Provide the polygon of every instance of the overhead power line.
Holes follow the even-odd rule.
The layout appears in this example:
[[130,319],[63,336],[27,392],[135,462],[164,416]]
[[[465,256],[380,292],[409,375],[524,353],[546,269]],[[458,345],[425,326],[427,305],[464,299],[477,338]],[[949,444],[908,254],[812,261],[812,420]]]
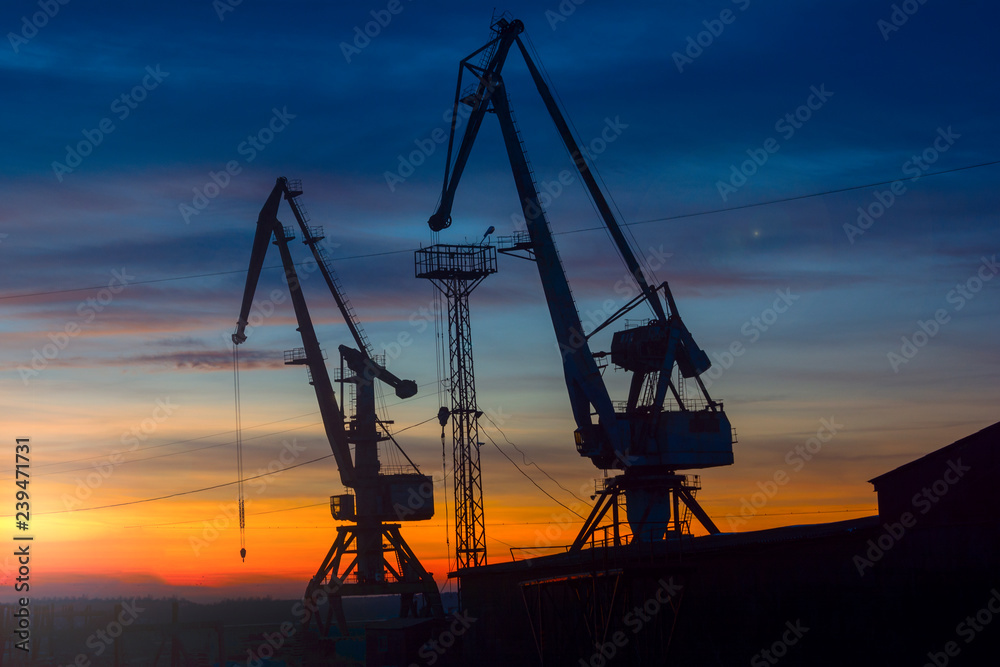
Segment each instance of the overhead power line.
[[[169,527],[193,524],[199,524],[213,519],[202,519],[174,522],[155,524],[131,525],[123,527],[127,529],[158,527]],[[256,516],[293,511],[327,505],[329,504],[326,502],[312,504],[253,513],[248,512],[246,516]]]
[[483,433],[495,448],[526,478],[545,495],[562,507],[582,519],[584,518],[583,516],[557,499],[542,487],[499,447],[489,434],[484,431]]
[[[754,518],[758,516],[774,516],[811,515],[833,513],[877,512],[877,508],[858,508],[855,509],[819,510],[813,511],[770,513],[759,514],[747,518]],[[503,522],[486,522],[487,527],[509,526],[550,525],[563,526],[567,523],[578,523],[578,519],[559,519],[558,523],[556,520],[545,521]],[[124,526],[124,528],[131,529],[159,527],[163,528],[178,527],[190,524],[201,523],[212,520],[212,518],[159,524],[148,524]],[[327,505],[329,503],[318,503],[310,505],[306,505],[267,511],[253,514],[253,516],[285,512]],[[438,528],[447,526],[442,523],[412,522],[407,525],[407,529],[428,528]],[[269,529],[328,529],[328,526],[282,525],[273,527],[265,527]],[[489,536],[487,539],[496,539]]]
[[[247,273],[246,269],[233,270],[162,278],[128,282],[126,287],[200,278]],[[65,293],[89,291],[103,289],[108,285],[102,284],[87,287],[71,288],[0,296],[0,300],[8,300]],[[397,250],[340,257],[336,261],[359,259],[405,253],[412,253],[415,249],[409,248]],[[294,264],[298,267],[312,266],[314,262],[305,261]],[[262,270],[282,269],[282,265],[262,266]]]
[[[209,486],[156,497],[92,507],[78,508],[35,513],[36,516],[60,514],[107,509],[151,502],[199,493],[238,484],[239,480]],[[268,472],[244,478],[243,482],[269,476],[324,460],[333,457],[333,453],[286,467],[272,472]],[[5,518],[15,515],[1,515]]]
[[[210,486],[156,497],[116,503],[100,506],[43,512],[37,512],[36,515],[51,515],[113,508],[162,500],[193,494],[239,484],[239,480],[223,483]],[[276,474],[321,461],[332,457],[333,453],[273,471],[267,472],[252,476],[243,478],[243,482]],[[427,423],[436,417],[421,422],[404,428],[398,432],[405,431]],[[9,517],[14,515],[0,515],[4,517]],[[273,513],[271,512],[263,512],[259,514]],[[315,505],[303,506],[301,507],[310,507]],[[148,457],[152,459],[161,457]],[[288,510],[274,510],[278,511],[290,511]]]
[[[178,451],[115,462],[110,462],[110,456],[99,457],[106,461],[111,465],[116,466],[163,458],[193,453],[204,450],[232,445],[234,441],[226,441]],[[242,438],[243,442],[271,437],[285,433],[314,427],[322,424],[322,422],[316,422],[291,428],[280,431],[276,431],[257,436]],[[90,466],[49,472],[34,475],[35,478],[69,473],[74,472],[94,470],[94,464]],[[7,480],[15,478],[4,478]]]
[[[627,227],[660,222],[665,222],[767,206],[892,184],[900,178],[857,185],[739,205],[709,209],[644,220],[620,223]],[[199,274],[195,274],[129,282],[127,287],[142,285],[246,273],[246,269]],[[107,286],[102,284],[87,287],[62,289],[7,295],[0,295],[0,301],[13,300],[32,297],[65,293],[82,292],[102,289]],[[1000,164],[1000,160],[989,161],[921,174],[920,179]],[[418,248],[411,248],[339,257],[332,261],[344,261],[415,252]],[[595,226],[556,232],[552,235],[562,235],[605,230],[605,226]],[[264,271],[283,267],[278,265],[263,267]],[[297,266],[311,265],[311,262],[299,262]]]
[[[627,226],[633,226],[657,222],[664,222],[720,213],[742,210],[824,196],[891,184],[901,179],[895,179],[882,181],[782,198],[734,206],[711,209],[627,223],[623,223]],[[922,174],[920,178],[940,175],[999,164],[1000,160],[986,162]],[[556,232],[553,234],[570,234],[589,231],[603,230],[604,226],[598,227],[583,228],[561,232]]]
[[[227,436],[235,431],[229,430],[197,437],[158,444],[135,449],[135,453],[143,452],[164,447],[198,441],[214,437]],[[33,469],[99,459],[106,460],[111,456],[107,454],[102,454],[74,459],[49,462],[31,466]],[[250,426],[245,430],[251,430],[292,420],[320,414],[318,410],[300,415]],[[233,444],[229,441],[221,444]],[[196,449],[184,451],[198,451]]]
[[536,463],[527,459],[527,455],[514,443],[508,438],[506,434],[487,413],[484,412],[483,415],[503,437],[507,443],[511,445],[517,452],[521,454],[524,464],[534,466],[561,489],[573,497],[577,500],[586,504],[586,501],[565,487]]
[[[222,447],[233,444],[232,439],[227,441],[199,447],[190,448],[164,454],[119,461],[113,465],[118,465],[187,454],[213,448]],[[195,442],[209,438],[230,435],[234,430],[230,430],[202,436],[153,445],[134,450],[135,454],[174,445]],[[42,468],[94,460],[109,461],[115,454],[133,453],[116,450],[109,454],[103,454],[62,461],[55,461],[31,466],[35,468]],[[321,425],[323,422],[313,422],[305,425],[268,433],[243,439],[244,441],[261,439],[271,437],[292,431],[301,430]],[[257,424],[246,429],[251,430],[292,420],[317,415],[320,411],[314,411],[309,413],[264,423]],[[38,477],[90,470],[94,469],[93,465],[86,467],[54,471],[34,476]],[[394,433],[398,434],[422,425],[437,418],[436,416],[425,421],[405,427]],[[434,381],[417,385],[421,387],[436,384]],[[389,404],[388,407],[399,405],[401,401]],[[15,478],[0,478],[1,482]]]

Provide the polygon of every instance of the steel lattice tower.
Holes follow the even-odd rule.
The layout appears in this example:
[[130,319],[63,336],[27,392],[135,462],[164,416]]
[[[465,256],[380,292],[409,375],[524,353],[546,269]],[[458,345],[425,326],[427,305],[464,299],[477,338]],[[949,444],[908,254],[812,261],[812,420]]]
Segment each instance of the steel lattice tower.
[[450,245],[440,244],[418,250],[416,254],[416,277],[430,280],[448,299],[448,312],[451,414],[452,425],[456,538],[456,570],[484,565],[487,559],[479,446],[478,418],[481,414],[477,406],[469,308],[469,295],[487,276],[497,271],[496,248],[491,245]]

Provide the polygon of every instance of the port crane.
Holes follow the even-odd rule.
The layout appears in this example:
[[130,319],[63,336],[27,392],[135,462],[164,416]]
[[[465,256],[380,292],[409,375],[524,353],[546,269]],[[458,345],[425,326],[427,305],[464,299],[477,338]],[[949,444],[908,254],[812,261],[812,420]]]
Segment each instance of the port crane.
[[[563,373],[576,426],[574,436],[577,451],[601,469],[621,470],[594,493],[598,500],[571,548],[577,551],[592,539],[610,509],[614,544],[620,544],[618,511],[622,495],[634,540],[653,541],[667,537],[672,509],[675,532],[682,532],[681,503],[712,533],[720,532],[695,499],[697,478],[676,471],[733,464],[734,435],[722,403],[713,399],[699,376],[712,366],[708,356],[696,343],[682,320],[667,283],[652,285],[624,234],[564,116],[522,40],[523,22],[502,17],[494,22],[492,40],[460,62],[440,204],[427,223],[435,233],[450,227],[456,192],[476,139],[488,112],[498,119],[527,230],[500,240],[499,251],[535,262],[562,358]],[[638,289],[638,295],[590,332],[584,331],[538,190],[501,70],[515,47],[522,55],[533,82],[581,178]],[[591,352],[591,337],[644,303],[653,314],[646,323],[613,333],[610,352]],[[627,401],[613,401],[601,372],[608,356],[612,364],[631,374]],[[464,134],[457,136],[459,104],[469,105]],[[695,381],[701,397],[685,396],[684,379]]]
[[[324,237],[322,228],[308,225],[308,216],[298,197],[302,194],[301,183],[280,177],[276,183],[258,217],[241,309],[232,341],[237,346],[247,341],[246,327],[268,245],[271,241],[278,247],[303,346],[283,354],[287,365],[305,365],[317,398],[324,428],[339,470],[341,484],[352,492],[330,496],[332,518],[346,522],[337,526],[337,537],[305,593],[306,601],[329,600],[326,618],[313,614],[324,637],[334,617],[343,635],[347,632],[342,597],[400,594],[400,616],[416,613],[414,596],[421,593],[431,615],[444,616],[440,594],[432,575],[425,570],[400,533],[400,521],[429,520],[434,513],[432,477],[422,474],[400,447],[415,472],[383,473],[378,453],[379,443],[390,440],[399,447],[375,413],[375,380],[390,386],[401,400],[417,394],[416,382],[398,378],[377,361],[320,243]],[[355,415],[349,422],[342,411],[301,288],[301,281],[288,245],[295,238],[294,228],[284,226],[276,217],[282,196],[288,201],[301,233],[350,330],[358,349],[340,345],[341,367],[337,381],[355,386]]]

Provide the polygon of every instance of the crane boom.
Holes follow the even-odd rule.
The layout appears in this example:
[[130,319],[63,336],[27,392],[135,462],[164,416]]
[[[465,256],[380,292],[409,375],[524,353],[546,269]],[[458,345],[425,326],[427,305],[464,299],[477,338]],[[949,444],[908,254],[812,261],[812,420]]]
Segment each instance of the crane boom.
[[[618,425],[612,401],[601,378],[599,369],[587,341],[565,272],[553,241],[550,226],[541,205],[511,112],[505,86],[500,78],[492,99],[514,176],[516,189],[522,202],[527,226],[532,239],[536,264],[541,280],[562,359],[564,375],[575,420],[579,428],[584,429],[590,437],[599,437],[602,442],[602,449],[621,449],[627,435]],[[602,428],[598,431],[592,427],[591,412],[596,411]]]
[[[459,78],[456,88],[451,124],[442,197],[438,210],[428,221],[432,231],[439,231],[451,225],[451,212],[458,183],[467,163],[473,144],[488,110],[494,86],[493,72],[500,73],[516,35],[513,31],[504,31],[496,38],[461,61],[459,68]],[[468,119],[465,133],[452,169],[451,157],[457,129],[458,107],[462,103],[470,104],[474,110]],[[463,98],[461,94],[461,81],[464,68],[469,68],[478,78],[477,90],[473,94]],[[483,69],[470,65],[469,60],[484,51],[491,54],[488,59],[487,67]]]
[[599,187],[590,169],[583,152],[579,147],[563,115],[538,69],[526,50],[521,38],[517,37],[516,42],[544,104],[560,135],[582,179],[617,247],[623,258],[630,273],[634,277],[651,308],[658,318],[665,321],[666,317],[661,301],[649,284],[603,193]]
[[[516,43],[524,25],[519,21],[503,22],[496,38],[461,62],[453,118],[458,117],[458,105],[464,102],[473,107],[453,165],[446,165],[446,178],[439,206],[427,223],[434,232],[450,226],[455,195],[483,120],[488,112],[495,111],[499,120],[527,225],[532,238],[536,260],[562,359],[565,380],[575,420],[579,427],[595,434],[607,434],[604,450],[614,449],[611,439],[621,440],[623,435],[617,427],[612,402],[600,378],[600,372],[588,346],[567,279],[551,237],[551,230],[539,203],[536,189],[509,108],[506,89],[500,73],[512,46]],[[462,69],[468,69],[479,80],[475,94],[460,98]],[[494,49],[484,69],[472,64],[469,60],[488,48]],[[593,430],[591,417],[592,405],[605,428]],[[453,121],[449,146],[449,159],[457,128]]]
[[[368,379],[376,378],[392,387],[399,398],[409,398],[417,393],[417,386],[415,382],[398,378],[372,359],[370,345],[361,325],[342,289],[328,258],[319,243],[324,238],[322,228],[309,226],[307,214],[297,197],[302,194],[300,181],[290,182],[282,176],[277,182],[258,218],[258,226],[254,241],[241,312],[236,331],[233,335],[233,343],[240,344],[246,340],[245,329],[264,257],[271,234],[268,230],[268,223],[261,225],[262,216],[275,219],[282,194],[288,203],[303,235],[303,243],[309,247],[315,261],[358,347],[357,351],[340,345],[341,354],[350,355],[351,367],[364,366]],[[279,224],[278,229],[284,230]]]
[[[495,39],[460,62],[459,92],[463,75],[470,72],[478,82],[473,93],[463,97],[456,92],[454,116],[462,102],[472,107],[453,165],[449,163],[457,129],[453,123],[441,200],[427,224],[436,232],[450,226],[456,191],[486,113],[494,112],[499,123],[530,241],[517,243],[515,249],[527,251],[539,274],[561,356],[571,407],[577,426],[575,434],[577,450],[601,468],[642,469],[650,471],[732,464],[732,432],[721,405],[712,399],[698,376],[712,365],[682,322],[666,282],[656,288],[650,283],[611,208],[546,81],[520,38],[525,28],[520,21],[501,18],[494,23]],[[501,72],[514,45],[523,57],[534,84],[583,183],[628,270],[638,287],[640,295],[589,334],[585,333],[538,192]],[[629,395],[623,408],[612,402],[589,344],[590,336],[641,303],[647,303],[654,316],[646,325],[615,332],[610,353],[612,363],[632,373]],[[671,377],[675,365],[683,378],[694,378],[704,398],[703,407],[695,410]],[[679,411],[666,413],[663,404],[669,394],[676,401]],[[484,51],[491,55],[479,65],[471,64],[470,59]]]
[[[523,22],[517,20],[509,22],[501,18],[499,36],[484,47],[462,61],[462,65],[477,73],[480,83],[473,99],[475,103],[453,168],[447,168],[444,190],[438,210],[429,221],[432,230],[439,231],[450,225],[454,197],[482,122],[491,102],[496,103],[498,87],[502,87],[501,70],[512,47],[515,43],[521,53],[544,104],[572,158],[575,166],[579,172],[630,272],[635,278],[655,314],[661,319],[666,319],[662,304],[649,284],[603,193],[598,186],[590,168],[548,86],[526,49],[519,36],[524,30]],[[494,44],[496,49],[485,70],[477,72],[478,68],[469,64],[467,60]],[[456,105],[462,101],[456,94]],[[453,120],[452,137],[455,131],[455,124]],[[519,147],[515,152],[523,153]]]
[[341,287],[324,249],[319,243],[324,237],[321,227],[311,227],[305,210],[297,197],[302,194],[300,181],[290,182],[286,180],[284,187],[284,197],[289,204],[303,236],[303,243],[308,246],[349,329],[359,349],[367,358],[371,358],[370,345],[362,327]]
[[232,335],[233,343],[239,345],[246,341],[245,329],[248,324],[248,320],[268,245],[274,233],[275,227],[278,223],[276,216],[282,191],[282,187],[280,183],[275,185],[258,216],[257,223],[241,308],[236,330]]
[[246,341],[245,330],[268,244],[272,237],[278,248],[303,344],[300,354],[285,355],[289,363],[305,364],[309,368],[328,440],[337,463],[342,483],[349,488],[355,485],[355,471],[344,426],[344,415],[336,401],[336,397],[316,334],[301,290],[299,278],[288,247],[288,237],[283,226],[277,219],[277,212],[281,197],[286,187],[286,179],[280,177],[259,213],[240,315],[236,331],[231,337],[235,345]]
[[397,397],[403,399],[413,397],[417,392],[417,386],[414,381],[401,379],[376,362],[369,356],[361,351],[341,345],[339,350],[346,363],[366,381],[377,379],[394,388]]

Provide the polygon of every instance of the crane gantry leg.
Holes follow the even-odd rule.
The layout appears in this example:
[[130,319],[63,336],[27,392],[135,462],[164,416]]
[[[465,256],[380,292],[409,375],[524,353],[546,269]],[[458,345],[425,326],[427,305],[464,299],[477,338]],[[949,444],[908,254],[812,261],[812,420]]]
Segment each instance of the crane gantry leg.
[[[383,577],[368,578],[360,572],[358,558],[357,527],[353,525],[337,526],[337,538],[305,590],[305,599],[314,602],[327,601],[329,605],[325,620],[317,609],[310,614],[305,623],[308,627],[314,619],[321,637],[326,637],[334,620],[342,636],[347,636],[347,623],[343,608],[343,597],[397,594],[401,596],[400,617],[407,617],[415,611],[412,603],[416,594],[423,595],[426,612],[435,617],[443,617],[443,607],[440,594],[432,575],[427,572],[401,535],[399,524],[383,524],[380,536]],[[320,606],[312,603],[307,608]]]

